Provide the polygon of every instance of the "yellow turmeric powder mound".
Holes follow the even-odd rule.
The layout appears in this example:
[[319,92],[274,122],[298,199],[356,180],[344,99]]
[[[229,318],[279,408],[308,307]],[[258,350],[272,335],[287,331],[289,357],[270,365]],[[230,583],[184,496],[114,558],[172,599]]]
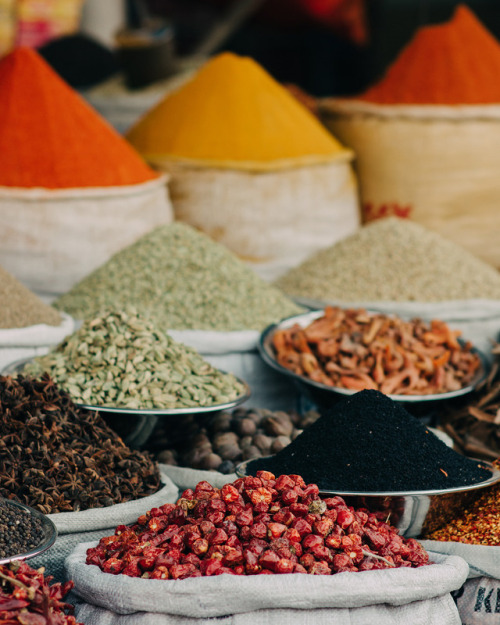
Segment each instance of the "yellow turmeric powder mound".
[[224,52],[206,63],[190,81],[174,93],[169,94],[137,123],[127,134],[127,139],[150,162],[169,160],[189,160],[212,166],[253,170],[278,168],[331,161],[338,158],[351,158],[351,152],[345,148],[318,122],[316,118],[258,64],[254,60]]

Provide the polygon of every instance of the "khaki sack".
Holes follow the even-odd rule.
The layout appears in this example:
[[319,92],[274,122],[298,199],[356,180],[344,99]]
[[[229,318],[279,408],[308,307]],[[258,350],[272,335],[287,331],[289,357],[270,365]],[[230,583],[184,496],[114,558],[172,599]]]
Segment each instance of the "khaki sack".
[[350,165],[351,154],[347,151],[332,162],[271,171],[249,171],[203,167],[195,163],[160,160],[151,164],[171,175],[170,189],[175,218],[203,231],[215,240],[223,244],[244,260],[249,261],[261,277],[272,280],[320,249],[329,246],[356,231],[360,224],[356,181]]
[[155,227],[172,222],[172,210],[166,186],[167,178],[162,176],[154,180],[131,186],[104,188],[49,190],[36,188],[26,189],[0,187],[0,265],[33,291],[48,294],[63,294],[77,282],[107,261],[115,253],[148,232]]
[[348,100],[323,100],[320,107],[323,121],[339,140],[355,151],[364,221],[391,215],[407,217],[453,241],[496,267],[500,267],[500,246],[498,242],[500,230],[500,150],[500,105],[438,106],[380,105]]

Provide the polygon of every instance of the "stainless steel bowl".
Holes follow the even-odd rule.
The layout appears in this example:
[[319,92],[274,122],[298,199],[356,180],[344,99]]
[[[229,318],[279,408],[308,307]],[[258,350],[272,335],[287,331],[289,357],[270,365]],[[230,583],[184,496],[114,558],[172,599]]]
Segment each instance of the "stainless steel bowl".
[[[478,496],[478,490],[492,486],[500,481],[500,471],[489,462],[478,460],[483,466],[492,472],[491,477],[482,482],[467,486],[440,490],[381,492],[361,493],[363,492],[335,490],[320,490],[320,496],[325,497],[342,496],[348,504],[358,508],[366,508],[371,511],[380,513],[381,518],[389,522],[398,529],[400,534],[405,537],[419,537],[440,528],[444,525]],[[236,473],[238,477],[246,477],[248,465],[252,460],[247,460],[236,467]]]
[[[305,376],[299,375],[288,369],[277,362],[272,344],[273,338],[276,330],[287,329],[296,324],[304,328],[323,315],[325,310],[316,310],[290,317],[276,324],[272,324],[265,329],[261,335],[258,346],[262,358],[270,366],[281,373],[291,378],[310,399],[320,407],[328,406],[342,396],[349,396],[354,394],[358,391],[340,387],[332,387],[316,382]],[[391,399],[400,403],[411,404],[430,404],[456,398],[472,392],[475,388],[487,375],[489,368],[488,360],[476,347],[471,350],[478,355],[481,361],[480,369],[474,378],[469,384],[457,390],[436,394],[414,395],[406,395],[402,394],[388,395]]]
[[1,501],[4,504],[23,511],[40,520],[42,527],[42,537],[40,543],[33,549],[25,553],[15,554],[4,558],[0,558],[0,564],[4,564],[12,561],[29,559],[40,555],[53,545],[57,537],[57,530],[55,525],[47,516],[36,510],[24,504],[14,501],[2,498]]

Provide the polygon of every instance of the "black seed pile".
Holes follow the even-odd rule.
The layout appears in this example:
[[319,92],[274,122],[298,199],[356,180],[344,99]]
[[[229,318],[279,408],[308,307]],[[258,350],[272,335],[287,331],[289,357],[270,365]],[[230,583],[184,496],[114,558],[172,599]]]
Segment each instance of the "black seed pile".
[[42,542],[43,532],[41,521],[29,512],[20,509],[0,499],[0,558],[4,558],[27,553],[37,547]]
[[459,454],[445,444],[400,405],[378,391],[366,390],[355,394],[338,403],[310,426],[288,446],[273,457],[251,461],[247,468],[247,475],[255,475],[258,470],[267,470],[277,474],[300,474],[307,483],[317,483],[320,489],[357,492],[387,492],[442,489],[470,485],[481,482],[491,477],[491,472],[474,461]]

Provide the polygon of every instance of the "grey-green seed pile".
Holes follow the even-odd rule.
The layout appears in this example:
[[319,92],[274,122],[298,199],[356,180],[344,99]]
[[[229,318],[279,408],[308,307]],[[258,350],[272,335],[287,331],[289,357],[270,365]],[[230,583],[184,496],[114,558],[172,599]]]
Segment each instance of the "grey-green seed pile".
[[231,374],[223,373],[208,363],[193,349],[175,341],[166,333],[156,329],[151,322],[132,312],[107,313],[85,322],[79,330],[66,339],[49,354],[37,358],[25,368],[24,373],[36,377],[46,372],[78,403],[86,405],[117,407],[132,409],[168,409],[205,406],[210,406],[231,401],[244,394],[244,386]]
[[315,254],[300,265],[278,279],[275,284],[289,295],[324,301],[360,302],[365,301],[409,301],[432,302],[478,298],[489,299],[500,299],[500,273],[459,246],[411,221],[397,218],[385,218],[365,226],[354,234]]
[[277,289],[266,283],[226,248],[187,225],[178,222],[170,225],[159,227],[118,253],[106,263],[83,280],[55,303],[56,307],[82,319],[99,314],[104,310],[121,310],[127,305],[131,305],[154,320],[156,326],[165,329],[194,329],[227,331],[253,329],[261,330],[268,325],[302,310]]
[[21,284],[16,278],[0,267],[0,329],[6,329],[21,328],[39,324],[44,324],[56,326],[62,323],[61,315],[57,311],[43,302],[33,293]]

